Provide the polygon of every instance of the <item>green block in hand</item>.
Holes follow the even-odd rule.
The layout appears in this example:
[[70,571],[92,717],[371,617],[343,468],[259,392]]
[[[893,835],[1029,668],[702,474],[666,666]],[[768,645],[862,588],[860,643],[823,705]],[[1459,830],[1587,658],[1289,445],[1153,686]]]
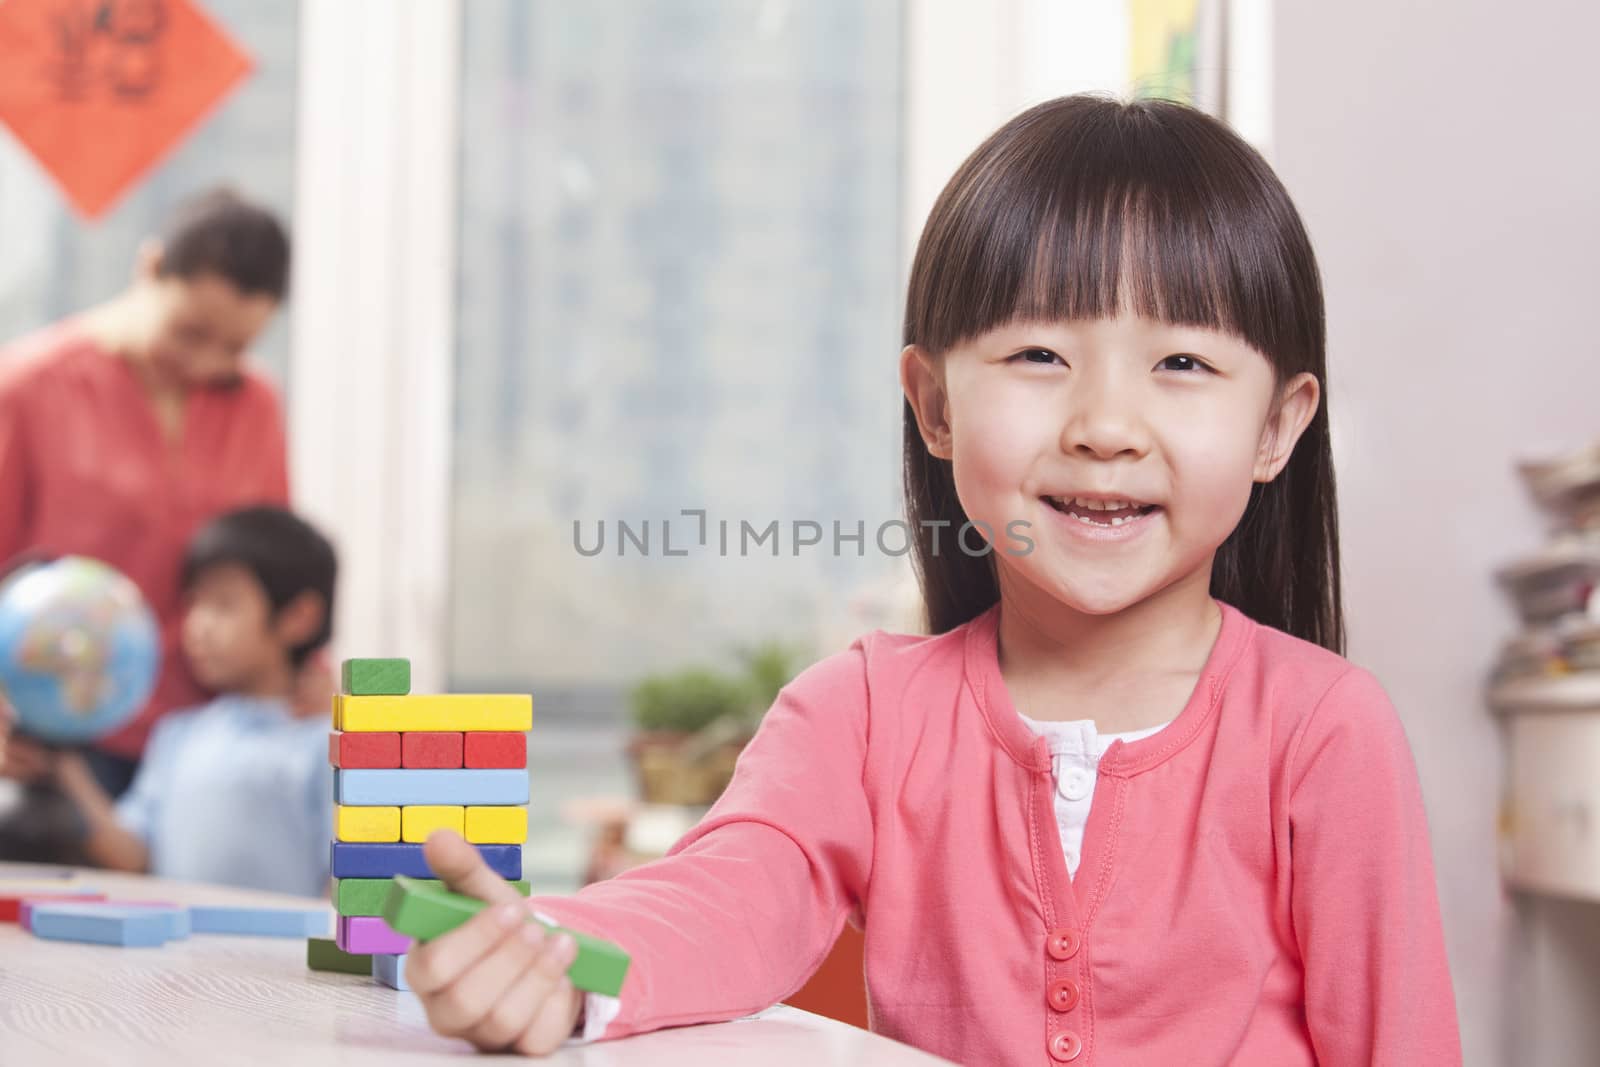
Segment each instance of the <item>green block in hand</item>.
[[[458,894],[422,880],[396,874],[383,907],[383,917],[394,930],[420,941],[431,940],[461,925],[486,906],[484,901]],[[562,927],[540,923],[553,933],[564,933],[576,940],[578,952],[566,974],[575,988],[615,996],[619,993],[631,961],[629,956],[619,945]],[[530,912],[528,920],[539,922]]]

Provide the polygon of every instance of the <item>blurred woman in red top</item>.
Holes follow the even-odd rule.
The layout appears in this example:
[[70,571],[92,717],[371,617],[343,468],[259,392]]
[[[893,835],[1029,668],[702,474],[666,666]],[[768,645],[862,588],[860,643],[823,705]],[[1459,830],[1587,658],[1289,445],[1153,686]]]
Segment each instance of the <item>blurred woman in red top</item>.
[[[236,506],[255,503],[287,505],[289,492],[283,415],[276,390],[246,364],[245,354],[287,296],[290,249],[285,229],[271,213],[223,189],[201,195],[181,206],[164,236],[140,247],[133,284],[107,302],[0,349],[0,571],[19,556],[81,554],[104,560],[127,574],[142,590],[161,624],[163,661],[152,700],[132,722],[98,742],[90,763],[113,796],[126,788],[152,723],[164,713],[201,703],[205,696],[177,652],[181,604],[177,573],[185,546],[197,526]],[[7,746],[0,772],[27,779],[36,748],[16,740]]]

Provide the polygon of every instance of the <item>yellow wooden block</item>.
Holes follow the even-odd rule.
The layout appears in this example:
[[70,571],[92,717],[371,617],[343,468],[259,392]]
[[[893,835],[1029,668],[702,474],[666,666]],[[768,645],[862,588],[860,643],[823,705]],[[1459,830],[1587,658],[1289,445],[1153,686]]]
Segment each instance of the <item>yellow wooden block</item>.
[[524,844],[527,838],[527,809],[523,807],[497,806],[468,806],[465,810],[465,837],[468,842],[487,844]]
[[463,831],[463,805],[412,805],[401,807],[401,841],[413,843],[424,843],[431,832],[438,829],[450,829],[460,835]]
[[359,732],[416,731],[494,731],[527,732],[532,726],[532,697],[524,694],[494,695],[436,694],[432,695],[363,696],[340,695],[338,699],[340,729]]
[[335,693],[333,697],[332,714],[332,725],[334,729],[342,729],[342,703],[343,695]]
[[335,805],[335,836],[339,841],[360,842],[393,843],[400,841],[401,821],[401,809],[397,806],[365,806]]

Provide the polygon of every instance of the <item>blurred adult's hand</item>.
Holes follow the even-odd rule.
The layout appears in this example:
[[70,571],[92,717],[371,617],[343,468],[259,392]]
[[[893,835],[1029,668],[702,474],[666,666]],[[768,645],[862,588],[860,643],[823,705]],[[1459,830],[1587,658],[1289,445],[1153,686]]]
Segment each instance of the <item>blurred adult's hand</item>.
[[307,659],[300,671],[296,683],[295,704],[297,712],[302,716],[308,717],[319,714],[331,717],[332,700],[336,692],[336,684],[331,665],[326,655],[320,653]]
[[55,771],[56,752],[32,740],[18,735],[14,731],[15,712],[4,697],[0,694],[0,776],[26,783],[33,783],[52,777]]

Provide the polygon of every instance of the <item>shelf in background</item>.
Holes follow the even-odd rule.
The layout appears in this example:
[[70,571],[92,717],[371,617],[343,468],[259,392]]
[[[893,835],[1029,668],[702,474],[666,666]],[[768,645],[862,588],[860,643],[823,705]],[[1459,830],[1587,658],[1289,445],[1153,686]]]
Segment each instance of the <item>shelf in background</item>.
[[1512,680],[1491,687],[1488,694],[1488,702],[1492,710],[1500,714],[1513,714],[1535,712],[1600,711],[1600,671],[1577,671],[1566,675]]

